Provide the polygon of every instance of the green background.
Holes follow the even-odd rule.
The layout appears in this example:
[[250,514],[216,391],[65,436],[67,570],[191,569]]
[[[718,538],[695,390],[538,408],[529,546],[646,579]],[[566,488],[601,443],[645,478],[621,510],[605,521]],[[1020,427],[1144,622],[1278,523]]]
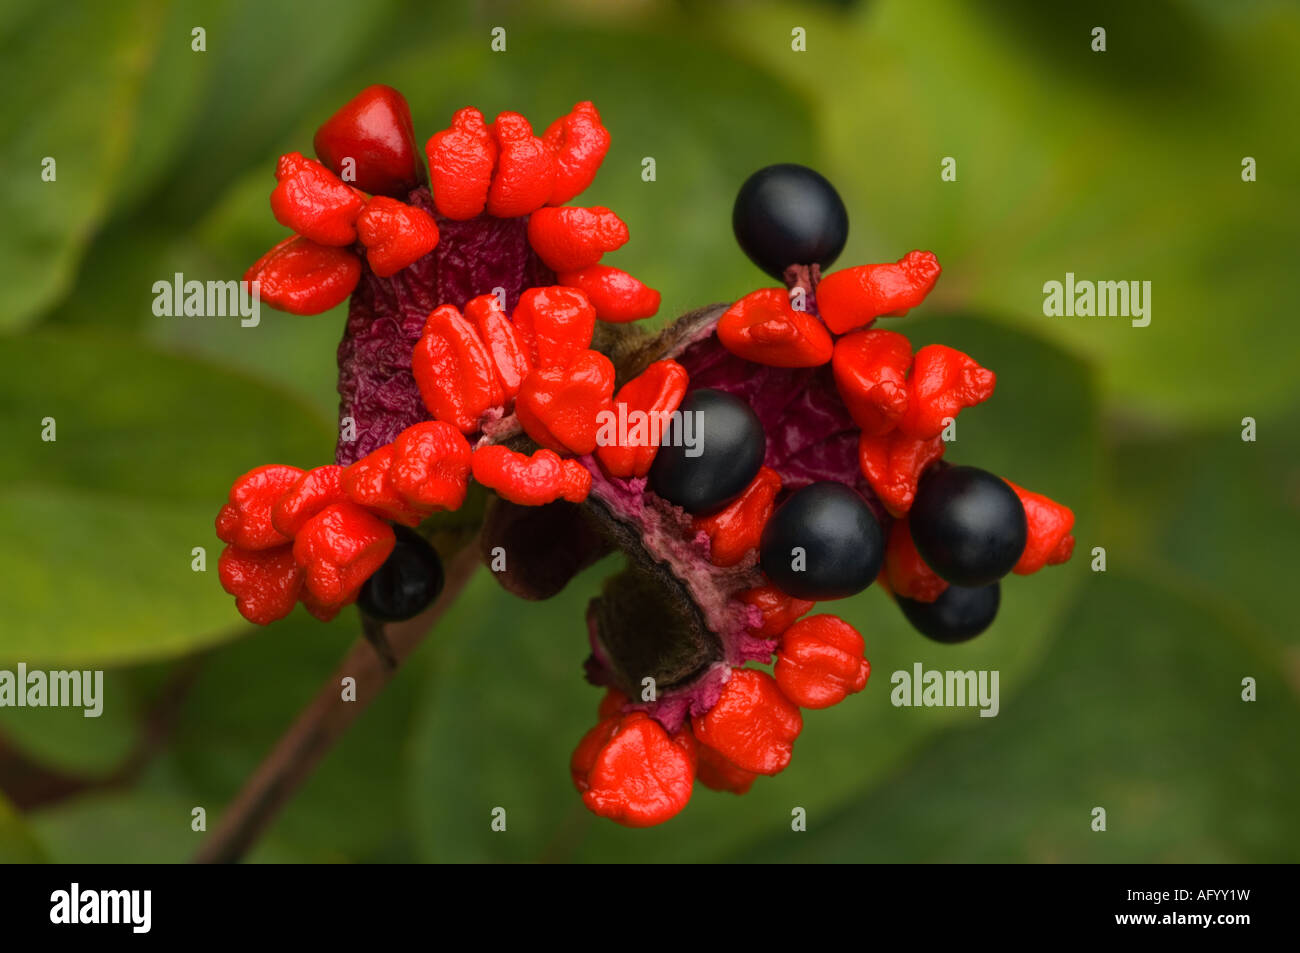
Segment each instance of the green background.
[[[224,318],[155,318],[151,285],[180,271],[197,280],[235,278],[283,233],[266,206],[278,154],[310,148],[313,129],[362,86],[383,81],[405,91],[421,143],[461,105],[520,110],[542,126],[580,99],[594,98],[614,139],[601,175],[580,201],[615,208],[634,238],[610,259],[663,291],[665,316],[768,284],[730,240],[730,201],[747,173],[776,160],[813,164],[840,188],[852,215],[845,266],[933,248],[946,271],[929,302],[892,328],[964,349],[1000,375],[995,399],[964,414],[948,458],[986,467],[1075,507],[1078,548],[1071,564],[1005,583],[999,623],[975,642],[953,648],[925,643],[875,589],[835,607],[864,632],[874,674],[865,693],[807,718],[791,768],[739,799],[701,789],[678,819],[650,831],[628,831],[587,815],[568,780],[567,755],[593,719],[599,694],[581,680],[584,606],[612,565],[595,567],[548,604],[517,603],[482,572],[397,680],[353,728],[255,850],[257,860],[697,860],[1294,861],[1300,857],[1296,788],[1300,645],[1290,608],[1300,529],[1300,390],[1293,288],[1300,209],[1300,10],[1286,2],[1029,3],[892,0],[855,4],[496,4],[479,11],[401,2],[162,2],[44,4],[11,0],[0,15],[0,354],[0,664],[107,668],[105,715],[94,721],[73,710],[0,710],[0,859],[182,860],[199,847],[190,809],[219,811],[357,635],[353,612],[323,626],[299,612],[264,631],[243,625],[216,581],[212,518],[234,476],[262,462],[314,465],[331,458],[336,347],[345,309],[310,318],[264,311],[258,329]],[[889,673],[925,667],[999,670],[1002,713],[891,707]],[[1043,316],[1042,282],[1078,278],[1152,281],[1152,322]],[[208,547],[208,572],[190,571],[194,546]],[[1090,50],[1092,27],[1107,28],[1107,52]],[[507,51],[490,51],[492,27],[506,27]],[[1257,159],[1258,182],[1242,182],[1242,157]],[[57,159],[57,181],[40,181],[42,157]],[[942,157],[957,159],[957,181],[940,181]],[[489,830],[495,806],[507,808],[508,831]],[[42,418],[57,419],[57,442],[40,440]],[[792,808],[807,810],[807,832],[790,831]],[[1108,830],[1090,830],[1095,806],[1108,810]],[[1240,699],[1244,677],[1257,679],[1258,701]],[[206,29],[206,53],[190,50],[194,26]],[[1107,571],[1090,570],[1093,547],[1105,547]],[[807,53],[791,51],[793,28],[806,30]],[[641,180],[644,156],[656,158],[657,181]],[[1257,421],[1257,441],[1242,441],[1242,418]]]

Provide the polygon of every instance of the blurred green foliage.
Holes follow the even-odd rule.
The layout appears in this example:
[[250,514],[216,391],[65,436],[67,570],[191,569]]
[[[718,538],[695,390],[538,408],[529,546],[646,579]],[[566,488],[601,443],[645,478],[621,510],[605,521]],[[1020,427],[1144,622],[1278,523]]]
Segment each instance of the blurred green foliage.
[[[1283,2],[1042,5],[1019,0],[787,4],[444,4],[83,1],[51,19],[38,3],[9,3],[0,17],[0,119],[0,288],[0,415],[7,449],[0,463],[0,665],[108,666],[106,714],[0,708],[1,749],[90,786],[85,794],[22,814],[0,799],[0,860],[184,860],[198,847],[191,807],[216,815],[355,637],[354,615],[324,626],[299,613],[265,631],[242,626],[216,581],[211,520],[233,476],[263,461],[313,465],[330,457],[335,351],[344,309],[310,319],[264,311],[261,325],[153,316],[152,283],[172,277],[231,279],[283,234],[265,204],[278,154],[309,149],[313,128],[363,85],[385,81],[406,92],[422,140],[462,105],[519,110],[541,125],[582,99],[595,99],[615,140],[600,177],[582,201],[616,208],[634,236],[612,261],[663,290],[665,316],[767,283],[729,240],[730,200],[747,173],[774,160],[812,163],[838,184],[853,228],[841,265],[892,259],[914,246],[935,249],[947,272],[927,305],[900,325],[917,345],[942,340],[999,372],[997,397],[963,416],[951,459],[985,466],[1075,507],[1079,547],[1070,565],[1007,583],[997,627],[966,646],[924,643],[875,590],[836,607],[865,633],[875,673],[866,693],[808,718],[791,768],[739,799],[701,789],[682,816],[654,831],[627,831],[588,816],[568,782],[567,755],[594,717],[598,694],[582,681],[583,609],[612,565],[594,567],[548,604],[517,603],[482,572],[390,690],[362,717],[256,849],[254,860],[915,860],[1296,861],[1300,849],[1294,809],[1300,656],[1287,593],[1300,544],[1300,386],[1292,370],[1300,335],[1287,312],[1300,221],[1299,10]],[[1000,670],[1002,713],[891,707],[889,674],[919,661],[927,667]],[[1041,284],[1076,276],[1153,282],[1153,323],[1139,330],[1121,318],[1044,318]],[[142,748],[151,754],[130,784],[95,787]],[[808,810],[808,832],[790,832],[791,807]],[[1108,832],[1089,830],[1093,806],[1108,808]],[[208,547],[208,572],[191,572],[193,546]],[[1089,571],[1093,546],[1107,548],[1107,573]],[[508,833],[489,830],[494,806],[508,809]],[[507,52],[491,52],[489,30],[507,27]],[[1258,160],[1258,182],[1241,181],[1242,157]],[[1093,26],[1107,28],[1106,53],[1089,49]],[[1258,680],[1258,702],[1239,700],[1245,676]],[[942,157],[957,159],[957,181],[939,180]],[[57,442],[40,441],[42,418],[57,419]],[[56,157],[57,181],[40,180],[43,157]],[[656,158],[657,181],[641,181],[642,157]],[[1240,440],[1245,416],[1257,420],[1258,442]],[[806,30],[808,52],[791,51],[793,28]],[[191,50],[192,28],[206,29],[206,53]]]

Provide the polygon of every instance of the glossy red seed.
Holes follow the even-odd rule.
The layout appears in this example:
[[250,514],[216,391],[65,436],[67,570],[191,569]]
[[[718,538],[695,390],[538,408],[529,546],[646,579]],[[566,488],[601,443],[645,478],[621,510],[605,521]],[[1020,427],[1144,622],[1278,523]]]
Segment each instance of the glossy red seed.
[[736,766],[715,750],[701,743],[697,748],[697,779],[710,789],[742,795],[748,792],[759,775]]
[[1074,538],[1071,534],[1075,518],[1071,509],[1044,496],[1024,489],[1010,481],[1006,481],[1016,493],[1024,508],[1028,527],[1028,537],[1025,549],[1012,571],[1017,574],[1024,575],[1032,574],[1047,565],[1055,565],[1067,561],[1073,553]]
[[[618,390],[613,405],[615,426],[608,438],[600,441],[595,454],[608,475],[624,479],[643,477],[648,474],[660,445],[660,440],[654,437],[667,431],[671,417],[683,400],[690,378],[684,367],[672,360],[661,360],[654,363]],[[620,433],[618,421],[628,421],[625,433]]]
[[553,188],[547,204],[554,206],[567,203],[587,188],[593,180],[609,148],[610,138],[593,103],[586,101],[576,104],[570,113],[556,120],[545,132],[543,140],[555,157],[556,169]]
[[393,488],[413,507],[426,513],[438,510],[457,510],[463,503],[467,492],[471,461],[471,448],[465,437],[451,424],[441,421],[431,421],[413,425],[402,432],[394,442],[389,474]]
[[894,516],[904,515],[911,507],[916,494],[918,481],[927,467],[943,455],[945,445],[939,436],[928,439],[916,439],[896,429],[880,436],[861,435],[859,443],[859,461],[861,472],[885,507]]
[[585,293],[600,320],[613,323],[622,323],[643,319],[656,314],[660,304],[660,294],[631,275],[616,268],[603,265],[595,265],[572,272],[564,272],[557,275],[558,284],[579,289]]
[[300,594],[300,600],[307,612],[319,621],[324,622],[330,622],[336,617],[342,609],[356,601],[356,595],[339,603],[329,604],[323,603],[316,599],[304,586]]
[[802,730],[802,718],[796,705],[786,698],[770,675],[754,669],[737,668],[733,671],[716,704],[706,715],[692,719],[695,736],[700,743],[712,747],[735,766],[758,774],[773,775],[783,770],[790,761],[793,743]]
[[393,480],[392,469],[394,457],[394,444],[388,444],[381,447],[347,467],[341,477],[341,484],[350,501],[384,518],[412,527],[418,525],[429,512],[428,508],[412,504],[397,488]]
[[912,437],[922,439],[940,435],[948,418],[955,418],[959,411],[988,399],[994,392],[997,376],[962,352],[943,345],[930,344],[916,352],[908,382],[908,407],[898,423],[898,428]]
[[272,521],[272,509],[278,501],[303,475],[303,471],[293,466],[273,464],[255,468],[236,479],[231,488],[227,502],[218,513],[215,526],[219,539],[245,550],[262,550],[279,546],[291,541],[289,536],[277,530]]
[[579,744],[571,761],[571,775],[588,808],[597,814],[629,827],[648,827],[668,820],[683,809],[691,797],[696,767],[696,746],[688,728],[670,736],[659,723],[642,712],[636,711],[606,719],[590,731]]
[[499,114],[491,129],[498,145],[498,159],[487,198],[487,213],[499,218],[510,218],[529,214],[544,205],[554,189],[555,175],[555,157],[551,149],[535,136],[527,119],[518,113],[504,112]]
[[279,310],[302,315],[316,314],[329,310],[346,300],[355,288],[361,276],[361,260],[348,248],[324,246],[300,236],[294,236],[280,242],[264,255],[245,272],[244,281],[258,283],[257,291],[260,300]]
[[863,657],[864,642],[857,630],[837,616],[824,614],[807,617],[794,624],[783,634],[774,669],[774,677],[783,694],[793,702],[804,708],[823,709],[838,703],[848,695],[862,690],[866,685],[870,672],[870,663]]
[[918,602],[934,602],[950,585],[930,568],[915,548],[907,518],[896,519],[891,529],[885,556],[884,573],[890,591],[899,596]]
[[575,460],[561,458],[551,450],[541,449],[528,456],[499,445],[484,446],[474,452],[472,466],[475,480],[496,492],[505,499],[521,505],[539,506],[562,498],[575,503],[586,499],[591,483],[591,473]]
[[942,270],[933,253],[926,251],[911,251],[897,262],[859,266],[835,272],[823,278],[816,288],[816,298],[819,314],[833,333],[842,334],[869,324],[879,316],[901,316],[921,302],[933,287]]
[[488,350],[472,325],[451,305],[443,305],[432,312],[412,355],[412,371],[427,409],[436,419],[448,422],[467,434],[477,431],[482,418],[490,409],[502,406],[505,398]]
[[505,400],[510,401],[515,397],[532,366],[528,351],[517,328],[504,313],[496,295],[489,294],[476,297],[467,302],[464,311],[464,317],[473,324],[488,353]]
[[557,272],[575,271],[597,264],[604,253],[616,250],[628,241],[628,227],[615,213],[604,207],[540,208],[529,216],[527,233],[531,247],[549,268]]
[[405,199],[410,191],[425,181],[424,169],[418,158],[415,135],[408,103],[401,93],[389,86],[376,84],[364,89],[321,125],[314,137],[314,149],[320,161],[344,181],[365,192]]
[[516,414],[526,433],[539,444],[557,452],[585,455],[595,451],[602,412],[613,409],[611,398],[615,375],[612,363],[600,351],[583,351],[570,366],[536,369],[527,377],[516,401]]
[[764,288],[750,293],[733,304],[720,318],[717,325],[718,340],[733,354],[751,362],[776,367],[814,367],[824,364],[831,359],[834,346],[830,335],[820,321],[812,315],[792,308],[787,290],[777,288]]
[[276,169],[277,184],[270,197],[271,208],[277,221],[306,238],[323,245],[332,246],[349,245],[356,241],[356,220],[364,205],[365,197],[347,185],[320,163],[295,152],[281,156]]
[[758,547],[763,529],[775,506],[775,500],[783,482],[777,472],[767,467],[761,467],[754,478],[737,499],[716,514],[693,518],[693,531],[706,533],[710,539],[710,561],[718,567],[735,566]]
[[533,367],[542,368],[566,367],[591,345],[597,314],[585,294],[579,290],[560,286],[528,288],[522,294],[512,316],[513,323]]
[[390,277],[424,257],[435,248],[439,240],[439,231],[432,217],[420,209],[384,196],[376,196],[369,201],[357,220],[357,235],[366,249],[367,260],[373,272],[380,277]]
[[272,508],[271,521],[276,530],[288,537],[294,537],[309,519],[327,506],[347,499],[341,483],[342,474],[345,468],[338,465],[326,465],[307,471],[279,498]]
[[432,194],[436,208],[441,215],[454,220],[467,220],[483,214],[498,157],[497,141],[478,109],[465,107],[454,114],[450,128],[431,136],[426,145]]
[[622,713],[624,707],[628,701],[628,697],[617,688],[609,687],[598,706],[598,719],[603,720]]
[[743,602],[759,609],[762,614],[762,621],[759,627],[750,631],[758,638],[774,638],[786,630],[796,619],[810,611],[815,606],[814,602],[796,599],[786,594],[771,584],[742,591],[737,597]]
[[367,578],[383,564],[395,545],[395,535],[391,527],[352,502],[343,502],[328,507],[309,520],[295,540],[292,549],[294,561],[304,570],[305,586],[318,603],[329,606],[339,605],[354,599]]
[[862,432],[872,436],[884,434],[895,427],[908,408],[907,374],[912,364],[912,351],[910,343],[903,335],[890,331],[875,329],[847,334],[835,343],[832,367],[837,389],[847,409]]
[[303,572],[295,562],[291,545],[285,544],[273,548],[254,551],[246,550],[227,544],[218,560],[218,573],[220,584],[226,592],[236,597],[236,607],[242,616],[254,624],[265,625],[284,617],[292,611],[302,589]]

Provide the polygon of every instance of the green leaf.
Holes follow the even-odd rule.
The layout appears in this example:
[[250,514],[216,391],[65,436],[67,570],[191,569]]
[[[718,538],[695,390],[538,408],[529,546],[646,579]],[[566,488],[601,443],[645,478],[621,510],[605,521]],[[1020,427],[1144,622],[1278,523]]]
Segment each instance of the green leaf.
[[[1300,132],[1275,118],[1300,109],[1300,79],[1279,65],[1300,55],[1300,15],[1294,6],[1252,7],[1256,14],[1233,24],[1196,16],[1174,3],[1110,4],[1104,16],[1084,7],[1047,13],[1036,3],[885,2],[862,5],[849,17],[814,8],[769,7],[742,18],[715,12],[707,28],[814,96],[825,171],[843,191],[851,218],[850,242],[837,266],[892,260],[912,247],[932,248],[946,268],[931,301],[982,309],[1025,331],[1044,334],[1095,362],[1106,406],[1180,423],[1209,424],[1228,395],[1260,413],[1287,404],[1297,391],[1294,375],[1273,372],[1279,355],[1295,350],[1296,332],[1278,308],[1288,298],[1291,252],[1300,234],[1300,194],[1293,186],[1300,163]],[[1047,317],[1042,285],[1071,272],[1080,279],[1151,281],[1151,324],[1139,329],[1123,317]],[[1108,26],[1108,52],[1092,53],[1089,43],[1094,19]],[[808,30],[808,53],[790,52],[790,28],[796,22]],[[1243,156],[1259,161],[1258,182],[1241,181]],[[957,160],[957,181],[940,180],[943,157]]]
[[[312,155],[311,131],[361,88],[378,80],[367,78],[335,103],[319,99],[321,89],[371,55],[382,64],[393,35],[400,36],[403,29],[395,0],[359,4],[345,0],[270,5],[252,0],[198,4],[178,40],[188,49],[190,25],[207,29],[207,53],[192,55],[205,57],[203,83],[180,120],[187,134],[183,147],[167,167],[178,173],[151,197],[154,213],[175,225],[186,225],[211,205],[212,199],[252,166],[260,169],[266,183],[263,201],[274,184],[274,165],[280,153],[293,150]],[[152,82],[165,85],[171,75],[162,61]],[[306,134],[296,142],[288,139],[296,128]],[[154,135],[167,135],[167,130],[149,130]]]
[[[131,789],[105,788],[34,810],[28,817],[29,824],[52,861],[65,864],[134,863],[184,863],[191,860],[202,845],[205,834],[215,829],[221,805],[189,784],[172,753],[164,752],[151,761],[143,775],[135,780]],[[270,836],[262,838],[248,856],[250,861],[272,863],[301,863],[320,859],[320,851],[308,855]],[[194,830],[196,808],[204,808],[206,831]]]
[[[62,5],[56,18],[42,6],[31,6],[6,18],[0,41],[0,85],[13,92],[0,105],[0,125],[7,131],[0,153],[5,185],[0,190],[0,215],[7,224],[0,236],[0,286],[5,290],[0,308],[0,331],[27,325],[69,288],[86,245],[105,212],[129,149],[141,88],[157,39],[150,25],[162,14],[161,0],[135,0],[107,5],[79,0]],[[55,181],[42,180],[45,158],[55,159]]]
[[[761,780],[740,800],[699,787],[687,810],[663,827],[633,832],[586,815],[568,777],[567,765],[573,746],[594,722],[599,693],[582,684],[580,664],[586,653],[585,605],[619,563],[616,557],[587,572],[549,602],[521,604],[493,590],[491,578],[480,578],[441,628],[436,669],[416,729],[412,797],[423,858],[442,861],[598,860],[693,861],[716,859],[789,822],[791,804],[828,813],[884,781],[936,732],[970,718],[969,710],[926,709],[900,720],[889,702],[888,673],[921,662],[927,667],[1000,668],[1005,692],[1017,691],[1029,681],[1088,567],[1084,559],[1005,582],[1001,615],[990,631],[964,646],[939,646],[914,633],[888,598],[874,587],[857,597],[818,607],[841,615],[863,632],[876,674],[864,692],[827,711],[808,712],[792,765],[780,776]],[[1096,502],[1093,497],[1099,454],[1091,380],[1083,367],[1061,351],[973,316],[899,323],[917,346],[938,339],[965,349],[999,374],[998,393],[986,404],[963,412],[948,458],[989,468],[1075,508],[1081,551],[1096,529]],[[509,836],[490,830],[490,811],[497,806],[506,807]]]
[[[193,50],[194,28],[205,27],[212,42],[220,43],[224,37],[211,35],[220,19],[221,0],[169,0],[142,31],[150,37],[153,55],[140,85],[137,110],[140,120],[133,128],[127,157],[111,199],[110,218],[118,220],[160,186],[188,146],[194,127],[203,122],[203,113],[195,106],[215,79],[210,53]],[[86,263],[91,265],[97,254],[113,246],[100,237]],[[143,209],[145,221],[156,221],[165,210],[156,206]]]
[[126,793],[103,793],[62,803],[34,813],[30,822],[55,863],[184,863],[197,850],[202,835],[191,830],[191,809],[195,805],[183,797],[137,789]]
[[[588,818],[568,776],[568,757],[577,741],[595,722],[595,710],[602,693],[582,681],[582,663],[587,653],[584,614],[587,602],[598,593],[602,578],[617,567],[618,557],[606,560],[574,579],[559,596],[541,603],[525,603],[504,594],[489,573],[479,572],[434,633],[434,661],[408,744],[413,758],[407,799],[417,852],[422,860],[444,862],[522,861],[564,859],[551,851],[567,851],[563,838],[588,827]],[[505,808],[508,834],[491,831],[494,808]]]
[[[163,350],[186,352],[290,390],[329,419],[337,416],[337,349],[347,311],[346,303],[325,314],[310,316],[288,315],[264,305],[259,309],[257,326],[242,334],[231,332],[238,319],[153,314],[156,281],[173,285],[178,273],[186,280],[230,282],[242,278],[247,267],[278,238],[210,241],[206,225],[179,235],[162,228],[128,221],[108,228],[80,273],[75,294],[51,312],[51,322],[70,327],[106,328],[140,337]],[[220,210],[243,205],[243,214],[256,222],[255,237],[278,228],[269,216],[264,186],[258,181],[258,201],[223,201]],[[248,333],[256,333],[258,346],[251,348]]]
[[0,732],[6,743],[15,747],[44,766],[75,777],[104,777],[122,766],[142,737],[137,719],[138,696],[132,679],[125,673],[118,671],[102,672],[102,688],[98,689],[99,715],[87,718],[86,707],[0,708]]
[[[367,51],[385,44],[385,32],[400,33],[391,3],[356,4],[338,0],[312,5],[309,17],[300,3],[272,7],[250,1],[182,0],[141,33],[151,35],[157,48],[140,93],[141,122],[130,142],[130,155],[115,195],[114,216],[90,247],[74,291],[51,315],[54,321],[136,331],[163,347],[183,349],[293,389],[331,417],[337,409],[335,353],[342,326],[342,311],[309,319],[262,309],[262,346],[253,349],[208,321],[152,315],[153,283],[182,272],[188,279],[229,281],[241,277],[248,266],[286,233],[271,217],[268,201],[277,155],[292,148],[310,155],[313,128],[360,88],[333,102],[322,93],[340,72],[354,70]],[[219,219],[234,205],[241,220],[257,227],[212,239],[204,218],[216,207]],[[191,29],[204,28],[207,51],[193,51]],[[295,56],[286,59],[281,37],[294,36]]]
[[1177,435],[1135,425],[1120,431],[1116,438],[1111,510],[1105,528],[1109,559],[1122,566],[1140,558],[1159,567],[1163,577],[1208,593],[1277,646],[1300,643],[1292,600],[1286,596],[1294,584],[1296,555],[1300,550],[1300,403],[1254,419],[1255,440],[1243,440],[1242,413],[1224,411],[1216,429]]
[[[850,862],[1296,862],[1300,831],[1292,796],[1300,777],[1293,745],[1300,718],[1295,690],[1272,659],[1257,653],[1213,600],[1169,589],[1139,574],[1114,570],[1092,577],[1052,645],[1037,679],[1020,689],[1002,682],[1002,710],[996,718],[978,718],[969,710],[966,725],[937,741],[892,781],[834,815],[809,812],[807,833],[791,833],[787,820],[776,817],[769,837],[734,854],[734,860]],[[1243,701],[1241,680],[1249,675],[1258,681],[1258,701]],[[892,709],[894,726],[917,718],[923,709]],[[1094,807],[1106,809],[1106,831],[1092,831]]]
[[[189,862],[201,846],[205,832],[193,830],[194,808],[203,806],[207,811],[206,824],[210,832],[215,821],[213,807],[182,786],[171,774],[175,766],[165,759],[155,764],[149,775],[128,792],[102,791],[40,810],[31,815],[31,823],[53,862],[68,864],[105,864],[136,863],[175,864]],[[257,860],[272,863],[304,863],[307,858],[268,839],[258,844],[253,855]]]
[[[259,464],[279,462],[308,467],[331,459],[332,432],[321,420],[284,395],[242,377],[116,339],[66,333],[41,333],[6,340],[6,358],[23,371],[0,378],[7,452],[0,464],[0,532],[8,543],[0,555],[7,619],[0,657],[35,663],[69,662],[110,664],[186,653],[239,632],[238,617],[215,577],[220,546],[211,524],[235,477]],[[191,571],[194,547],[206,548],[207,571]],[[229,322],[227,331],[255,342],[257,330]],[[57,440],[41,439],[52,418]]]
[[0,864],[27,864],[44,862],[46,857],[41,845],[24,820],[7,799],[0,795]]

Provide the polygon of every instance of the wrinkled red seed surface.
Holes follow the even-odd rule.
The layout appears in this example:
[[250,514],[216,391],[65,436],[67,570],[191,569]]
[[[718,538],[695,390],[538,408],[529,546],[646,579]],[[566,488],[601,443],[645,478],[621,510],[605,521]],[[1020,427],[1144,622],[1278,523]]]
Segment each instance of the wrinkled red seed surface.
[[[434,250],[408,268],[385,280],[366,270],[351,303],[345,333],[338,350],[341,435],[336,452],[336,463],[349,464],[391,441],[412,424],[429,419],[410,369],[412,353],[431,310],[441,302],[463,308],[470,298],[504,287],[507,312],[512,311],[525,287],[555,284],[555,275],[544,266],[528,244],[525,219],[500,220],[484,216],[460,222],[435,216],[442,238]],[[410,203],[433,214],[433,205],[426,188],[411,192]],[[346,440],[344,426],[350,417],[355,423],[355,440]]]

